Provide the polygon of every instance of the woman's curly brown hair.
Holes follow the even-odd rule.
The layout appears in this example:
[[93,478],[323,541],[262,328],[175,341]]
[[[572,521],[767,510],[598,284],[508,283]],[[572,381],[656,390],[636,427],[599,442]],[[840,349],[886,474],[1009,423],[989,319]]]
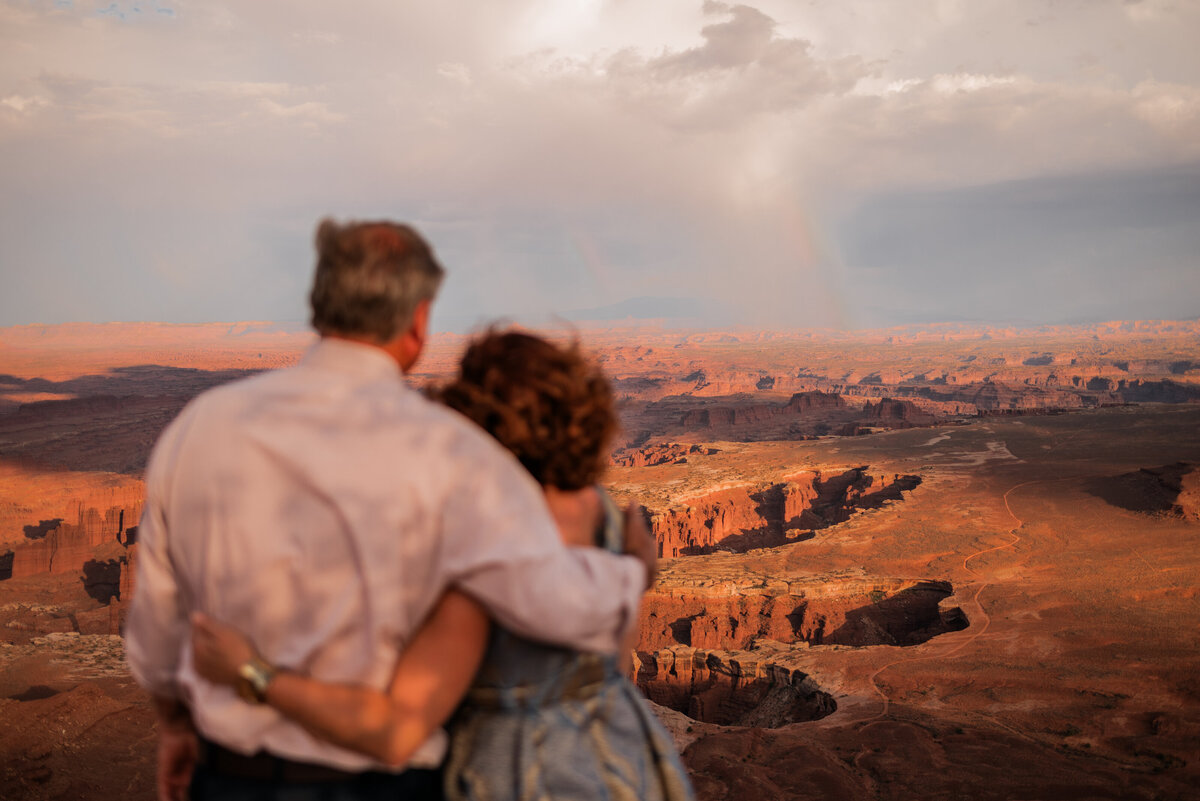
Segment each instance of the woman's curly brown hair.
[[471,343],[463,356],[458,377],[435,394],[446,405],[458,411],[482,427],[518,458],[540,484],[567,490],[581,489],[599,480],[607,460],[607,448],[617,425],[611,388],[601,370],[584,358],[577,342],[565,348],[533,335],[514,331],[499,332],[491,330]]

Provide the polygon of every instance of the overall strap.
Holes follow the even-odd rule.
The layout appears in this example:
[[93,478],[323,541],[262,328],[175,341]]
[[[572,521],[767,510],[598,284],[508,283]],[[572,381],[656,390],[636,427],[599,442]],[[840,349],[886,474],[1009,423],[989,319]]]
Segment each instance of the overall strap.
[[624,549],[624,515],[606,489],[596,484],[595,489],[599,495],[604,511],[604,517],[601,527],[597,530],[596,541],[597,546],[615,553],[622,553]]

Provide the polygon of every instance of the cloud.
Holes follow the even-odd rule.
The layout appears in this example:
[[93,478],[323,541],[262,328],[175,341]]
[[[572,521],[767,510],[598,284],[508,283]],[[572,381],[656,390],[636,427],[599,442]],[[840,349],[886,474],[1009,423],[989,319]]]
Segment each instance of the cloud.
[[901,316],[920,322],[934,322],[946,308],[958,309],[971,319],[1061,323],[1094,322],[1110,316],[1117,296],[1127,318],[1189,318],[1200,315],[1200,277],[1194,254],[1200,251],[1200,232],[1193,223],[1200,206],[1200,167],[1180,170],[1117,170],[944,190],[890,193],[869,201],[842,222],[849,273],[863,300],[860,323],[885,323]]
[[339,123],[345,120],[345,116],[331,111],[325,103],[311,101],[292,105],[284,105],[270,99],[262,99],[258,106],[270,115],[287,119],[300,121],[310,125]]
[[703,7],[706,14],[730,15],[727,20],[702,27],[700,34],[705,41],[702,46],[656,59],[652,66],[653,71],[667,73],[690,73],[733,68],[758,62],[772,46],[776,26],[775,21],[755,8],[744,5],[733,6],[711,0],[705,0]]
[[[261,283],[266,310],[248,315],[303,317],[301,290],[289,315],[267,298],[272,284],[300,285],[307,270],[310,227],[321,215],[405,217],[427,229],[452,270],[445,297],[467,316],[599,307],[642,296],[721,299],[751,322],[833,324],[855,318],[855,281],[871,272],[872,291],[908,300],[904,274],[874,256],[862,262],[863,211],[886,199],[1029,182],[1042,188],[1096,174],[1156,174],[1200,164],[1200,63],[1192,56],[1200,6],[1165,2],[1058,4],[1029,0],[842,2],[548,2],[409,4],[364,1],[352,14],[312,0],[291,2],[173,4],[175,16],[151,21],[96,17],[93,5],[0,4],[0,156],[6,165],[0,269],[37,265],[19,293],[0,300],[0,323],[54,318],[56,286],[67,285],[82,259],[112,279],[88,290],[108,315],[143,297],[120,316],[153,317],[175,308],[160,274],[204,269]],[[89,254],[44,244],[63,219],[100,219]],[[191,286],[188,301],[200,317],[229,317],[221,280]],[[1175,253],[1186,244],[1176,233],[1146,225],[1138,247]],[[1081,236],[1054,240],[1064,263],[1078,245],[1077,275],[1086,275],[1090,257]],[[916,253],[937,228],[913,222]],[[1014,221],[1031,244],[1044,240],[1024,217]],[[1080,191],[1070,196],[1085,207],[1095,199]]]
[[6,97],[0,98],[0,105],[13,110],[19,113],[32,112],[49,104],[49,102],[46,98],[38,96],[24,96],[15,94]]
[[470,69],[466,64],[458,63],[445,62],[438,64],[436,70],[438,75],[463,86],[470,86],[472,82]]

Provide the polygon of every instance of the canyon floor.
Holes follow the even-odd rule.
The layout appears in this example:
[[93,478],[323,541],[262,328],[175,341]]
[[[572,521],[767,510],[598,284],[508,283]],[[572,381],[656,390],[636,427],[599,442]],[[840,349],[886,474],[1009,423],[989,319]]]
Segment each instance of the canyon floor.
[[[715,474],[781,474],[800,466],[869,464],[874,472],[919,474],[923,482],[900,499],[781,547],[687,557],[666,562],[648,607],[675,596],[701,597],[725,616],[721,596],[790,595],[794,600],[858,594],[865,608],[885,606],[898,589],[923,580],[950,582],[954,593],[940,602],[941,610],[960,608],[969,625],[910,646],[788,643],[758,637],[739,650],[702,649],[698,657],[710,667],[699,688],[718,671],[750,683],[780,668],[801,673],[836,702],[836,711],[814,720],[766,727],[728,727],[677,716],[673,722],[702,798],[847,798],[1144,799],[1197,797],[1200,780],[1200,524],[1164,511],[1133,511],[1152,504],[1153,480],[1137,485],[1141,468],[1200,458],[1200,408],[1114,408],[1054,416],[999,419],[934,429],[913,429],[853,438],[794,443],[723,444]],[[662,650],[683,661],[697,661],[697,650],[680,645]],[[617,477],[616,488],[636,488],[641,476]],[[658,479],[695,482],[694,472]]]
[[[720,334],[602,332],[583,336],[618,387],[626,431],[606,480],[618,497],[646,504],[664,556],[658,581],[646,598],[634,676],[676,737],[701,799],[1200,799],[1200,505],[1200,324],[1135,324],[1034,333],[949,329],[815,340]],[[0,328],[0,795],[7,799],[153,798],[154,731],[151,707],[124,667],[119,630],[130,597],[144,458],[160,427],[202,388],[296,359],[310,335],[265,325],[165,326]],[[451,369],[461,338],[436,341],[419,380],[437,380]]]

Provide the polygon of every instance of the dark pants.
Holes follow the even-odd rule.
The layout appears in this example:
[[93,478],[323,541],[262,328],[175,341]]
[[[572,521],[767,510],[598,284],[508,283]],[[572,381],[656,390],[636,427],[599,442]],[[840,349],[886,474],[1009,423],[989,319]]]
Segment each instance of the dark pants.
[[196,767],[189,790],[190,801],[409,801],[443,801],[442,770],[412,769],[400,773],[370,772],[348,775],[344,778],[322,778],[316,781],[301,781],[232,775],[219,764],[202,761]]

